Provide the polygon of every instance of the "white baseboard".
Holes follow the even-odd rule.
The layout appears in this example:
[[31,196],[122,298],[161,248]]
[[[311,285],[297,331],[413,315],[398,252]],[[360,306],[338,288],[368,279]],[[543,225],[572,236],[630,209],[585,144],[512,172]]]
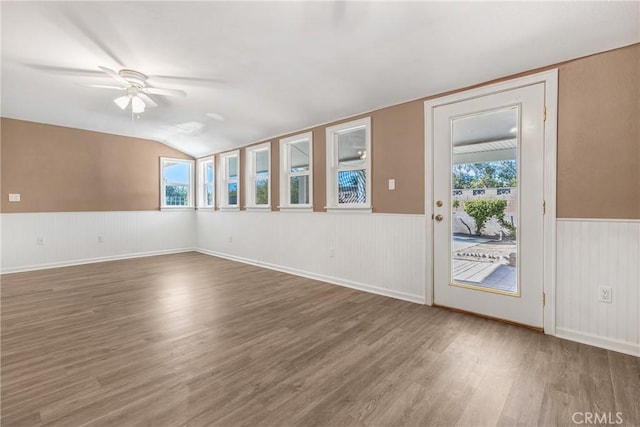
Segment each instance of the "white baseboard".
[[204,254],[218,257],[248,264],[307,278],[321,281],[362,291],[380,295],[418,304],[425,304],[425,300],[423,296],[404,293],[368,285],[361,283],[310,272],[255,260],[203,249],[195,249],[195,251]]
[[622,341],[590,334],[563,328],[556,327],[556,337],[565,339],[606,349],[634,356],[640,357],[640,345],[629,342]]
[[112,261],[153,256],[191,252],[198,251],[194,248],[178,248],[180,249],[162,250],[136,253],[122,254],[118,255],[75,260],[60,262],[30,265],[3,269],[0,273],[2,275],[6,274],[17,273],[40,270],[88,264]]

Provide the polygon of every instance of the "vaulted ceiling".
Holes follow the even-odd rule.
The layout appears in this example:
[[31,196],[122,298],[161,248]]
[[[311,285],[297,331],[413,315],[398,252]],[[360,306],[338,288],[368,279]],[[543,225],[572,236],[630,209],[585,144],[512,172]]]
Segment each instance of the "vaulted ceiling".
[[[486,81],[503,76],[639,42],[640,38],[640,2],[166,2],[1,2],[2,31],[2,116],[32,121],[158,140],[198,157],[393,104]],[[120,84],[98,66],[115,70],[132,69],[146,74],[148,87],[180,89],[187,97],[150,95],[159,106],[135,115],[112,102],[125,91],[86,86]]]

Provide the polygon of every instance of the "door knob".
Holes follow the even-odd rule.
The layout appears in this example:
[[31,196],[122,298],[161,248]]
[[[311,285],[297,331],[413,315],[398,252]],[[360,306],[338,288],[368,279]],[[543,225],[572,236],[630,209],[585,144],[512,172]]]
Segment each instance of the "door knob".
[[438,207],[442,207],[443,206],[443,202],[439,200],[436,202],[436,206]]
[[439,214],[435,215],[435,220],[439,222],[443,220],[443,215]]

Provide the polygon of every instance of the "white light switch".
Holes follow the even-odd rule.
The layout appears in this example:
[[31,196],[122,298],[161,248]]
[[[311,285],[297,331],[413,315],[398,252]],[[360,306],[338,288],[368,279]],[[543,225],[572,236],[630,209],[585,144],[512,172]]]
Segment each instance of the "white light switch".
[[20,202],[21,198],[20,199],[20,194],[16,194],[10,193],[9,196],[9,202]]
[[395,190],[395,179],[389,179],[388,182],[388,189],[391,190]]

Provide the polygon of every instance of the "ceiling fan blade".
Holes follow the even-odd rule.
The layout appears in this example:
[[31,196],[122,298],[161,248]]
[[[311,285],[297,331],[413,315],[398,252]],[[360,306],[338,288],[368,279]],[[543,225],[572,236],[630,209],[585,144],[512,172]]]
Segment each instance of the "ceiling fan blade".
[[98,66],[100,69],[125,86],[126,87],[132,85],[115,71],[107,67],[102,66]]
[[145,103],[147,107],[152,108],[158,107],[158,104],[146,94],[143,92],[140,91],[139,90],[138,95]]
[[219,84],[226,83],[222,80],[214,78],[202,77],[175,76],[167,75],[154,75],[149,77],[152,79],[157,79],[178,80],[187,82],[202,83],[215,83]]
[[178,89],[155,88],[146,87],[141,89],[141,91],[150,94],[170,96],[186,97],[186,92]]
[[218,113],[206,113],[206,117],[207,116],[211,118],[216,120],[223,121],[225,120],[224,116]]
[[89,87],[101,88],[108,89],[112,89],[119,90],[121,91],[127,89],[120,86],[101,85],[93,84],[79,84],[80,86]]

